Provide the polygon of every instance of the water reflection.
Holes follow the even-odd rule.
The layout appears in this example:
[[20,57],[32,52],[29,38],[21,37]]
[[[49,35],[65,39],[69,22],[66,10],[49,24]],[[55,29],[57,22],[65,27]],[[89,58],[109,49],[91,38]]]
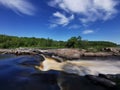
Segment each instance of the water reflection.
[[16,55],[11,54],[0,54],[0,60],[9,59],[17,56],[14,56]]

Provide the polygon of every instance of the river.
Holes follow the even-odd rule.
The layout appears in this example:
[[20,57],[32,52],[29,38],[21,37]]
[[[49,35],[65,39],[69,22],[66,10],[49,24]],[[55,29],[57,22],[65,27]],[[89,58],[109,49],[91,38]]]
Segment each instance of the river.
[[[24,56],[6,55],[0,55],[0,90],[120,90],[119,83],[115,84],[115,86],[112,84],[102,84],[109,81],[101,83],[101,81],[96,81],[99,77],[97,76],[92,76],[93,78],[98,78],[96,79],[95,79],[95,83],[93,82],[94,80],[88,79],[85,75],[89,74],[94,75],[98,75],[98,71],[104,71],[101,73],[105,74],[106,72],[110,74],[120,74],[119,72],[120,66],[120,61],[116,60],[109,61],[109,60],[95,60],[91,61],[93,60],[69,61],[63,63],[59,63],[54,60],[46,58],[45,59],[41,56],[34,55],[32,56]],[[40,67],[42,63],[44,67],[40,70]],[[119,79],[117,76],[117,83]],[[96,73],[91,73],[91,72],[95,72]],[[104,80],[103,77],[102,80]],[[44,63],[45,61],[45,65]],[[47,61],[47,65],[46,63]],[[45,66],[45,70],[44,68]],[[47,70],[46,68],[47,66]]]
[[104,59],[106,58],[102,59],[104,58],[100,59],[99,57],[97,60],[97,57],[93,58],[93,56],[91,60],[87,57],[87,58],[79,60],[74,60],[72,61],[68,60],[64,62],[57,62],[56,60],[49,58],[44,58],[46,59],[42,62],[41,67],[37,67],[41,70],[44,71],[52,70],[50,69],[55,70],[64,71],[64,72],[76,74],[81,76],[90,75],[106,74],[120,74],[120,60],[117,59],[119,58],[114,59],[116,58],[112,59],[114,58],[108,59],[109,58]]

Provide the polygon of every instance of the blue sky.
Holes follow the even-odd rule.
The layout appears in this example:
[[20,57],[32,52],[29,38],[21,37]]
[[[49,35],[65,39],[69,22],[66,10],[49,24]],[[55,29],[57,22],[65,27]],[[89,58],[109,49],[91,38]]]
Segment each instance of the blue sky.
[[97,40],[111,41],[120,44],[120,1],[118,0],[0,0],[0,34],[4,34],[17,36],[28,37],[51,38],[55,40],[66,40],[73,36],[80,36],[85,40],[94,40],[99,41]]

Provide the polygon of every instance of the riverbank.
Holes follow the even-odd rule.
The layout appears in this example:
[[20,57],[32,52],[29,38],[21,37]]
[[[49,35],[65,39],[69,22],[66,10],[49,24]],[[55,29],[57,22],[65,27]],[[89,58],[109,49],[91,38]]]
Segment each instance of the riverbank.
[[16,49],[0,49],[0,54],[8,54],[23,55],[36,55],[43,54],[47,56],[56,59],[54,58],[58,59],[69,60],[67,59],[71,60],[80,59],[86,57],[118,57],[120,60],[120,48],[104,48],[100,51],[102,52],[92,52],[82,49],[83,50],[75,49],[70,49],[66,48],[62,49],[51,49],[43,50],[39,49],[27,48],[18,48]]

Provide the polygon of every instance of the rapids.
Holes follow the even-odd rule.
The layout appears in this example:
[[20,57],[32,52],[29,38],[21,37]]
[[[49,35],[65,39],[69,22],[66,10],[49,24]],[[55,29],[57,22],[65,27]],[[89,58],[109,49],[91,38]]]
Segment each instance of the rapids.
[[[44,58],[40,55],[32,55],[34,56],[28,55],[21,56],[7,55],[0,55],[0,90],[120,90],[120,75],[105,75],[99,74],[98,76],[90,75],[85,75],[91,73],[93,69],[94,72],[103,71],[108,72],[105,70],[98,70],[107,67],[109,67],[109,70],[113,69],[110,73],[116,73],[120,71],[118,70],[117,72],[117,70],[120,66],[119,61],[91,61],[93,60],[87,61],[81,61],[83,60],[77,61],[68,61],[60,63],[59,64],[56,60],[49,58]],[[36,67],[42,70],[39,70],[34,67]],[[71,73],[76,73],[74,74],[69,74]],[[79,76],[79,75],[83,75],[84,76]],[[99,65],[103,64],[102,65],[102,66]],[[113,68],[112,66],[113,66],[115,67]],[[97,75],[96,72],[95,75]],[[54,70],[49,70],[52,69]],[[113,70],[116,69],[115,71]],[[69,73],[64,73],[67,72]],[[105,78],[108,77],[107,79]]]
[[106,74],[120,74],[120,61],[116,60],[83,60],[71,61],[61,62],[61,63],[56,61],[56,60],[49,58],[45,58],[45,60],[41,63],[40,67],[36,67],[43,71],[54,70],[64,71],[64,72],[76,74],[81,76],[90,75]]

